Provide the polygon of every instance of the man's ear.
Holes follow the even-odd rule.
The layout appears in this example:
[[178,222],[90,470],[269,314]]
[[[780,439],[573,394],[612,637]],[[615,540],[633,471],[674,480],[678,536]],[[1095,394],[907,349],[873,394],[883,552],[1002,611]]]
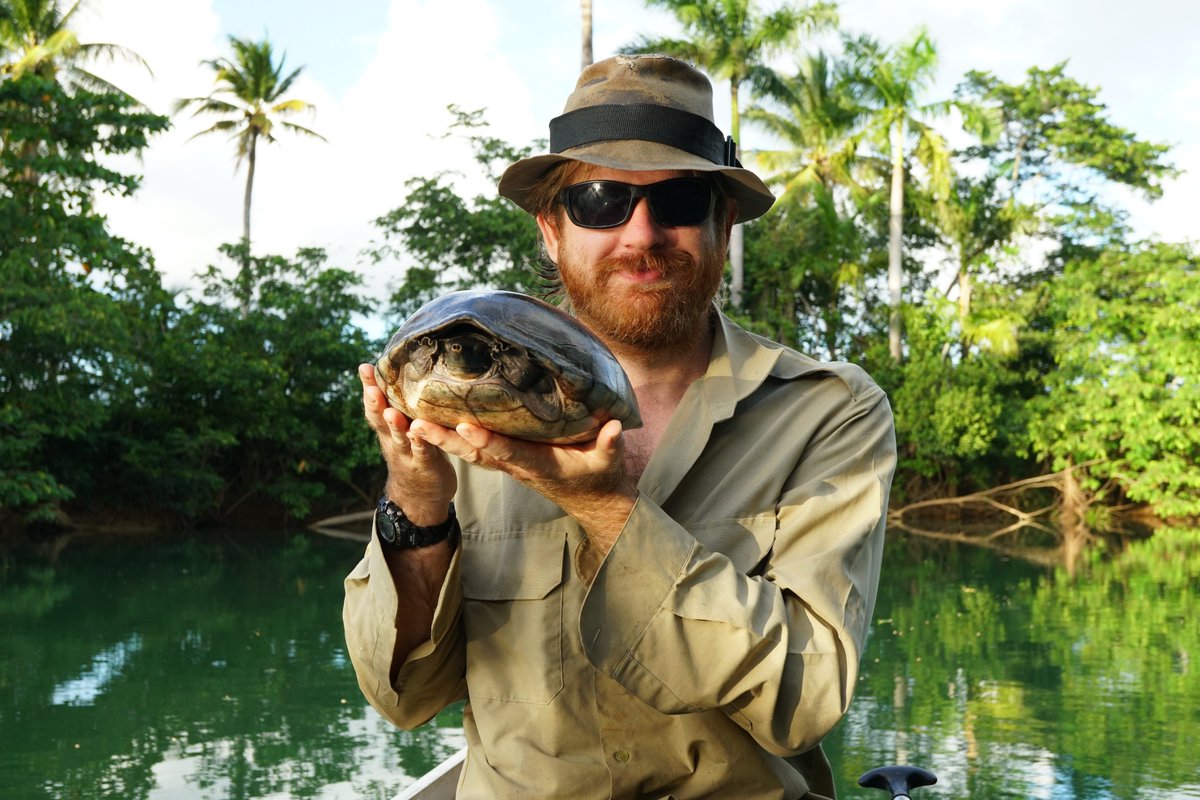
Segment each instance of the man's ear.
[[543,211],[537,215],[536,219],[548,257],[553,263],[558,264],[558,253],[560,236],[558,226],[558,221],[551,218]]

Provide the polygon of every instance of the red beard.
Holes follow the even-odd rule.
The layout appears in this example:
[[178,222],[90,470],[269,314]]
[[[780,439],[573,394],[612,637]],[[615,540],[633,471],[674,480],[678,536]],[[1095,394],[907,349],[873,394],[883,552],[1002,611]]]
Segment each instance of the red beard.
[[[590,269],[565,263],[559,266],[563,284],[575,314],[598,334],[617,343],[649,350],[671,347],[697,336],[699,330],[706,326],[711,302],[720,287],[724,260],[722,250],[707,247],[699,265],[689,253],[677,250],[649,252],[603,260]],[[657,271],[661,277],[657,280],[641,284],[609,280],[615,272]]]

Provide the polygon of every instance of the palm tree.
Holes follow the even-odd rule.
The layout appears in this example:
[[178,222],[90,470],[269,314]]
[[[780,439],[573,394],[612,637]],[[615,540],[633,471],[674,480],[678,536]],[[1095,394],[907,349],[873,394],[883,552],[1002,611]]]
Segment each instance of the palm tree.
[[771,101],[771,108],[760,103],[746,110],[746,120],[765,130],[786,146],[782,149],[755,151],[755,157],[769,175],[768,183],[783,187],[783,195],[802,199],[819,190],[830,195],[839,187],[860,201],[870,192],[861,179],[880,173],[881,162],[860,152],[863,137],[862,110],[847,91],[840,66],[823,52],[802,59],[794,76],[771,76],[758,87],[761,98]]
[[[648,6],[670,11],[682,25],[686,39],[643,37],[621,51],[629,53],[660,53],[691,61],[718,80],[728,80],[730,85],[731,111],[730,136],[740,141],[739,93],[742,83],[754,83],[770,72],[764,62],[786,46],[794,44],[800,35],[837,25],[836,5],[822,1],[804,8],[787,4],[770,14],[758,13],[753,0],[646,0]],[[731,280],[731,306],[740,307],[743,285],[743,235],[740,226],[735,226],[730,242]]]
[[[149,69],[144,60],[134,52],[115,44],[80,42],[72,26],[82,1],[75,2],[65,9],[60,0],[0,0],[0,80],[18,80],[25,76],[54,83],[70,94],[80,89],[106,94],[117,94],[137,104],[127,93],[84,68],[84,64],[99,58],[127,59]],[[17,132],[8,130],[0,138],[0,146],[19,154],[21,182],[32,187],[42,178],[34,163],[39,148],[56,147],[50,143],[25,139]]]
[[[302,71],[303,66],[284,76],[284,55],[275,63],[271,43],[267,39],[257,42],[229,36],[234,58],[220,58],[201,62],[214,70],[217,87],[208,97],[183,98],[176,103],[176,113],[190,106],[194,108],[193,116],[213,114],[225,117],[190,138],[218,132],[230,133],[237,144],[237,166],[246,161],[247,171],[243,208],[243,271],[247,267],[251,237],[251,206],[256,160],[257,143],[260,138],[269,143],[275,142],[274,129],[277,117],[314,110],[312,104],[300,99],[282,99]],[[279,124],[287,130],[326,141],[323,136],[305,127],[279,119]]]
[[581,69],[584,69],[593,63],[593,17],[592,0],[581,0],[582,32]]
[[57,0],[3,0],[0,10],[0,75],[16,78],[28,72],[57,81],[68,91],[80,88],[103,92],[126,93],[82,67],[84,63],[103,57],[110,59],[123,58],[131,60],[149,69],[144,60],[137,54],[114,43],[81,43],[71,26],[83,0],[72,3],[64,12],[65,4]]
[[1001,355],[1010,356],[1016,353],[1019,319],[1009,310],[993,310],[989,319],[981,320],[972,311],[973,279],[988,266],[995,266],[1003,251],[1017,235],[1033,233],[1035,217],[1034,208],[1002,198],[1002,173],[992,171],[980,178],[957,177],[947,200],[936,212],[942,237],[951,250],[957,269],[955,280],[962,354],[965,359],[971,345],[978,345]]
[[906,169],[906,144],[913,142],[913,153],[927,173],[929,189],[936,202],[945,202],[950,192],[952,177],[951,154],[944,137],[930,126],[928,118],[945,116],[954,107],[962,113],[965,126],[986,136],[990,129],[987,114],[978,106],[959,101],[921,103],[921,96],[933,81],[937,63],[936,47],[923,28],[909,40],[891,49],[868,37],[845,40],[845,50],[853,66],[850,82],[864,108],[871,112],[869,128],[883,151],[890,155],[891,177],[889,204],[888,283],[890,312],[889,323],[889,349],[892,359],[899,362],[902,352],[901,332],[903,204]]

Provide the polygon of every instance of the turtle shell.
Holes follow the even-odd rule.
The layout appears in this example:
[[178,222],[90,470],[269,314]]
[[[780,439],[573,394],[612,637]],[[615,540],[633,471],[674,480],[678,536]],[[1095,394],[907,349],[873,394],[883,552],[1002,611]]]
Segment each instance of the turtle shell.
[[422,306],[394,333],[376,364],[376,380],[391,404],[407,416],[450,427],[466,421],[508,436],[541,442],[568,443],[592,440],[608,419],[619,419],[626,429],[642,425],[630,380],[610,350],[577,320],[552,305],[525,295],[509,291],[472,290],[449,293]]

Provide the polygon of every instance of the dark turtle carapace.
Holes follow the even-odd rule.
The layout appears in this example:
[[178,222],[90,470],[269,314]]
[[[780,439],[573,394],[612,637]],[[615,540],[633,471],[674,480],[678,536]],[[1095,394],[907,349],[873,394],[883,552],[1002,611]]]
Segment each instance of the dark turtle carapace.
[[408,416],[451,427],[460,422],[471,422],[507,436],[543,442],[566,443],[589,441],[609,419],[619,419],[626,429],[641,426],[636,399],[626,374],[608,348],[574,318],[545,302],[515,292],[474,290],[449,293],[420,307],[391,338],[376,364],[376,380],[392,405]]

